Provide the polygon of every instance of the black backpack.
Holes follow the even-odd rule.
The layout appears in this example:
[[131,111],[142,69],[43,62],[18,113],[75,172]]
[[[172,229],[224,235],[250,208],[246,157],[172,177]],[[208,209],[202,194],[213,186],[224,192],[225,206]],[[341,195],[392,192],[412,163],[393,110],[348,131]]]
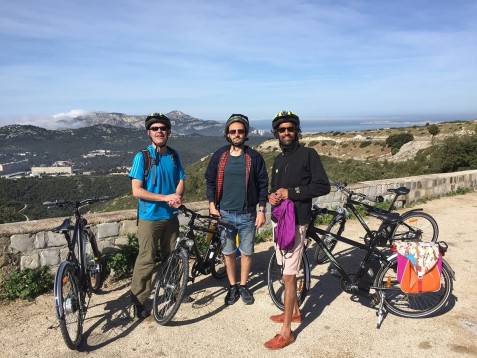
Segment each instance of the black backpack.
[[[144,185],[149,174],[151,167],[156,164],[155,159],[150,154],[149,150],[147,148],[141,150],[143,156],[144,168],[144,179],[143,183]],[[166,146],[168,150],[172,153],[172,159],[174,164],[177,165],[177,163],[179,163],[178,155],[176,151],[170,147]]]

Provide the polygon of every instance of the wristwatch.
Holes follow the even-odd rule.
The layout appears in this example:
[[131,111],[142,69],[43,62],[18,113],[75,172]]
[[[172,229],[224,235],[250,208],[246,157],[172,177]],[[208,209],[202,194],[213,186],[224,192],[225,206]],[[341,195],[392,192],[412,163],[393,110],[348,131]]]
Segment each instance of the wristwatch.
[[261,213],[266,213],[266,209],[259,209],[258,211]]

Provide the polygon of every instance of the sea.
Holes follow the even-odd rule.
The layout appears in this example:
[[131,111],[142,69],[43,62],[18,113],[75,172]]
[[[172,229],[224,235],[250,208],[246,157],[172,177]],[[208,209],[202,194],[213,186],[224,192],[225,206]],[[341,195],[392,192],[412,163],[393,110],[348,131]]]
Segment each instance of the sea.
[[[338,132],[359,131],[401,127],[424,126],[427,124],[432,124],[449,121],[465,121],[477,119],[477,115],[470,115],[446,115],[398,116],[348,117],[331,117],[314,119],[305,119],[301,120],[301,128],[303,133],[332,132]],[[266,120],[251,120],[250,124],[254,129],[269,131],[271,130],[271,119]]]

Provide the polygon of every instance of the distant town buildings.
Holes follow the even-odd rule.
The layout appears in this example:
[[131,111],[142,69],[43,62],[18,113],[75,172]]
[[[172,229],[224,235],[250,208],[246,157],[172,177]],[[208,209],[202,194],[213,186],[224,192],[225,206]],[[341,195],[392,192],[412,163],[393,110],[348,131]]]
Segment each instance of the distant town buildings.
[[30,165],[28,159],[24,159],[24,160],[13,162],[2,164],[0,164],[0,176],[3,176],[12,174],[17,173],[26,172],[30,171]]
[[90,152],[81,156],[84,158],[90,158],[100,156],[105,156],[109,157],[122,155],[118,152],[113,152],[110,150],[99,149],[99,150],[90,151]]
[[32,167],[31,170],[31,176],[37,176],[41,174],[47,174],[51,175],[60,174],[65,174],[72,175],[73,173],[73,167],[71,166],[53,166],[49,167]]

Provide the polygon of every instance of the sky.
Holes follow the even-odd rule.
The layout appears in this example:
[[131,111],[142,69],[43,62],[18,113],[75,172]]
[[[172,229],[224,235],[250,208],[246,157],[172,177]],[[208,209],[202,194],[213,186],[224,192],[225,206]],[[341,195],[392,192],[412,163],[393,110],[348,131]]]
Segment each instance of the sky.
[[47,123],[82,112],[118,112],[133,115],[179,110],[199,119],[224,121],[233,113],[244,113],[252,120],[270,119],[281,109],[293,110],[303,120],[401,115],[435,115],[469,119],[477,118],[477,2],[461,0],[386,1],[382,0],[325,1],[313,0],[159,0],[82,0],[0,0],[0,125]]

